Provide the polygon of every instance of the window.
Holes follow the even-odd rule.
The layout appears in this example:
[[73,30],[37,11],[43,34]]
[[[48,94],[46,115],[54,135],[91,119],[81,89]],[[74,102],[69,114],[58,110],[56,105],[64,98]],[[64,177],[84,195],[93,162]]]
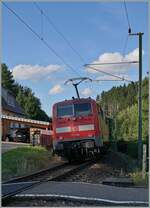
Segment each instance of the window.
[[20,127],[21,128],[25,128],[25,124],[22,124],[21,122]]
[[15,125],[15,128],[19,128],[19,123],[15,123],[14,127]]
[[58,106],[57,109],[57,117],[68,117],[73,116],[73,105],[66,105],[64,106]]
[[8,94],[7,101],[9,105],[14,106],[15,106],[15,104],[14,97]]
[[75,114],[75,116],[86,115],[93,113],[92,112],[91,108],[91,104],[89,103],[82,103],[78,104],[74,104]]
[[13,128],[14,127],[12,121],[10,124],[10,128]]

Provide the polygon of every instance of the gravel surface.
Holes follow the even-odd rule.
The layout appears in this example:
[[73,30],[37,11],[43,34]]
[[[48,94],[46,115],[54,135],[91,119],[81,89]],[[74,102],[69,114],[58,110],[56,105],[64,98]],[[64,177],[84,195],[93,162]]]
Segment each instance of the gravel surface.
[[127,176],[127,162],[124,158],[120,158],[118,154],[111,152],[110,152],[105,156],[100,160],[100,161],[89,167],[81,171],[77,174],[66,178],[64,181],[75,182],[79,182],[96,183],[96,184],[100,183],[107,178],[112,177]]
[[69,206],[96,206],[96,204],[94,203],[88,203],[88,204],[84,202],[80,202],[68,200],[58,199],[45,200],[41,199],[40,200],[36,199],[31,199],[33,200],[29,199],[31,200],[24,200],[26,201],[20,200],[13,200],[13,202],[12,204],[10,200],[10,203],[6,205],[8,206],[19,207],[25,206],[28,207],[29,205],[29,207],[33,206],[37,207],[35,206],[42,206],[59,207],[64,206],[62,207]]
[[[83,207],[87,207],[104,206],[111,207],[111,206],[115,207],[119,206],[123,206],[121,205],[113,204],[107,204],[103,202],[95,203],[97,202],[83,202],[75,201],[60,199],[52,199],[48,200],[40,199],[20,200],[16,199],[18,200],[13,200],[13,203],[11,203],[11,201],[6,205],[9,207],[76,207],[78,206]],[[147,207],[147,206],[143,204],[144,205],[137,205],[130,204],[126,205],[123,205],[124,208],[125,207],[143,207]]]
[[83,170],[79,173],[73,176],[71,176],[65,179],[64,181],[80,182],[95,183],[100,183],[106,178],[114,176],[119,176],[120,174],[120,170],[112,170],[114,169],[110,166],[105,165],[107,164],[103,164],[100,162],[95,164],[90,167]]

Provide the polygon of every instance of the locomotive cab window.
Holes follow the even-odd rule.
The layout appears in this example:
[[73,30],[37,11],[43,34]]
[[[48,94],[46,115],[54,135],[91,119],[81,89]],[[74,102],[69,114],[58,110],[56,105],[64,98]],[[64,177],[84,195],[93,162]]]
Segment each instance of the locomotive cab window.
[[75,116],[86,115],[88,115],[92,113],[91,104],[89,103],[81,103],[79,104],[74,104],[74,106]]
[[68,117],[73,116],[73,105],[67,105],[63,106],[57,106],[57,117]]

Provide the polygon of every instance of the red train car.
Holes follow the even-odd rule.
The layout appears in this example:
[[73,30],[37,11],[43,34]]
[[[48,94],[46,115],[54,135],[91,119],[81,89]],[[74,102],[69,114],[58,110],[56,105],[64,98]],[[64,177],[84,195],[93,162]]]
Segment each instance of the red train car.
[[85,98],[87,99],[81,98],[83,99],[77,99],[67,100],[54,104],[53,109],[53,131],[54,139],[53,144],[54,150],[57,154],[70,160],[79,158],[83,158],[88,157],[96,153],[100,152],[105,143],[108,143],[109,136],[109,132],[108,125],[102,111],[100,107],[94,100],[90,98]]

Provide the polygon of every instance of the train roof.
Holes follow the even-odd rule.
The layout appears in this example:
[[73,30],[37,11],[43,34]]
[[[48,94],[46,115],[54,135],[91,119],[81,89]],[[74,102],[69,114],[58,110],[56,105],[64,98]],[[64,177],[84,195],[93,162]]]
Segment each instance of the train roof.
[[90,97],[88,98],[82,98],[78,99],[80,98],[75,98],[68,100],[67,99],[60,102],[55,103],[54,105],[57,105],[65,103],[67,104],[76,103],[89,102],[94,101],[96,100],[94,100]]

